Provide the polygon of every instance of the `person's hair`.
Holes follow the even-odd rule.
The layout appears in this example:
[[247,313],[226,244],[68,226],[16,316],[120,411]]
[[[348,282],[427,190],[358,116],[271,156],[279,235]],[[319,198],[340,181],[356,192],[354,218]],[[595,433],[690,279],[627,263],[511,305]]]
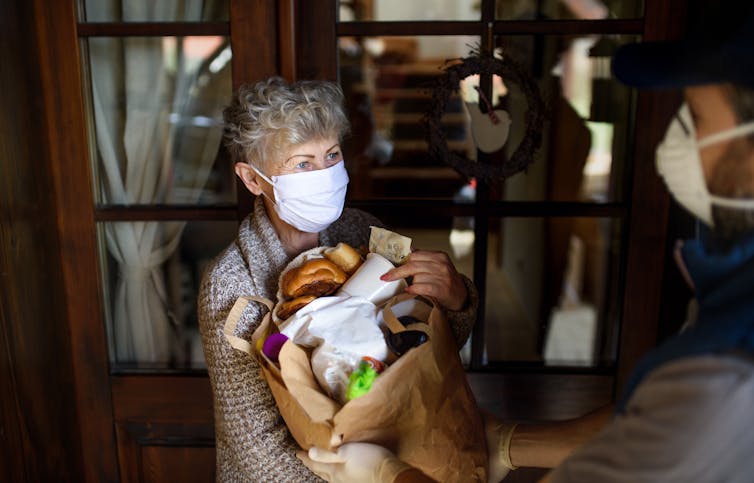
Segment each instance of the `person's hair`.
[[[750,198],[754,196],[751,186],[753,175],[747,167],[745,161],[754,149],[754,134],[750,134],[738,143],[732,143],[724,154],[709,183],[709,189],[714,193],[732,197]],[[734,209],[712,204],[712,214],[715,225],[715,232],[721,240],[729,244],[754,230],[754,210],[748,209]],[[739,124],[754,121],[754,89],[731,84],[724,86],[725,95],[733,110]]]
[[252,84],[243,84],[235,93],[230,104],[223,111],[224,123],[224,142],[233,162],[248,162],[264,171],[268,169],[275,153],[292,146],[335,136],[340,142],[349,130],[349,123],[343,106],[344,96],[339,84],[327,81],[301,81],[290,83],[279,77],[272,77]]
[[[724,91],[729,102],[739,123],[744,123],[750,121],[754,121],[754,89],[734,84],[728,84],[724,86]],[[754,139],[750,135],[749,139]]]

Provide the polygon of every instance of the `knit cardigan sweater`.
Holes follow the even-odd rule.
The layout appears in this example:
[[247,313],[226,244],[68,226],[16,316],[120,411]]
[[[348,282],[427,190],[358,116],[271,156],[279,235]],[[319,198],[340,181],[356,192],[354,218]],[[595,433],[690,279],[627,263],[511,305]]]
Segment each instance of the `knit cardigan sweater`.
[[[266,213],[262,200],[255,200],[253,213],[241,223],[236,241],[218,255],[206,269],[202,281],[198,301],[199,322],[207,368],[213,391],[216,447],[216,479],[220,482],[247,482],[322,481],[296,458],[297,444],[288,431],[256,361],[248,355],[232,348],[223,336],[223,326],[231,308],[239,296],[253,295],[275,300],[279,274],[290,261]],[[320,246],[334,246],[340,241],[355,247],[368,246],[370,225],[383,226],[376,218],[359,210],[345,209],[340,218],[319,235]],[[449,322],[460,348],[468,337],[476,317],[478,294],[471,281],[463,277],[470,297],[463,311],[448,313]],[[266,308],[252,303],[246,308],[238,325],[237,335],[248,340],[263,318]]]

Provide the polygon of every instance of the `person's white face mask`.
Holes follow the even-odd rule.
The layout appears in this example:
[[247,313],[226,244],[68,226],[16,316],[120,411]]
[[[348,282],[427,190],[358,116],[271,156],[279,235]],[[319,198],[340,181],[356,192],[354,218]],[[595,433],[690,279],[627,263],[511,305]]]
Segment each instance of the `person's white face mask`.
[[317,170],[274,176],[270,179],[253,166],[254,171],[273,186],[275,211],[281,219],[302,232],[318,233],[326,228],[341,216],[343,208],[349,179],[344,162],[340,162],[328,168]]
[[741,209],[754,209],[754,199],[745,199],[721,197],[709,193],[699,153],[701,149],[717,143],[747,135],[754,132],[754,122],[750,122],[704,137],[697,142],[693,123],[688,106],[684,103],[668,128],[664,139],[656,150],[656,165],[658,173],[662,176],[670,192],[681,206],[708,225],[713,226],[711,205],[715,205]]

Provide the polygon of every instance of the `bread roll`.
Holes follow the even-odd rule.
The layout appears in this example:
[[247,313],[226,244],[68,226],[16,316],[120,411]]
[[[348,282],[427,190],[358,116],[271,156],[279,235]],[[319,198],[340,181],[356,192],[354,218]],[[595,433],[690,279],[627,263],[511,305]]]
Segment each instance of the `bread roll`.
[[316,296],[312,295],[305,295],[282,303],[278,309],[277,312],[278,317],[283,320],[287,319],[299,310],[305,306],[309,303],[317,298]]
[[333,248],[329,248],[324,251],[324,257],[333,262],[341,268],[345,273],[349,275],[353,274],[363,261],[360,254],[352,247],[346,243],[340,242]]
[[312,295],[316,297],[327,295],[333,292],[343,284],[347,277],[346,273],[331,261],[323,258],[309,260],[298,267],[290,270],[283,276],[282,283],[282,292],[286,300],[292,299],[306,295]]

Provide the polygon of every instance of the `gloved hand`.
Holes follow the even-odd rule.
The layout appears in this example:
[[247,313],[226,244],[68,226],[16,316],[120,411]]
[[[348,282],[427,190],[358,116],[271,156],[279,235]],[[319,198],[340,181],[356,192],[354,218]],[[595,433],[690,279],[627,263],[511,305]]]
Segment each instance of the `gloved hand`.
[[493,416],[485,411],[481,411],[483,416],[488,453],[489,468],[488,475],[488,483],[498,483],[506,477],[510,470],[515,470],[517,467],[512,464],[510,457],[510,442],[516,427],[516,423],[507,423],[499,421]]
[[401,461],[390,451],[378,445],[367,443],[354,442],[341,445],[334,453],[321,448],[311,448],[308,453],[301,451],[296,455],[309,469],[322,478],[333,483],[351,483],[355,482],[374,483],[392,483],[398,474],[411,467]]

